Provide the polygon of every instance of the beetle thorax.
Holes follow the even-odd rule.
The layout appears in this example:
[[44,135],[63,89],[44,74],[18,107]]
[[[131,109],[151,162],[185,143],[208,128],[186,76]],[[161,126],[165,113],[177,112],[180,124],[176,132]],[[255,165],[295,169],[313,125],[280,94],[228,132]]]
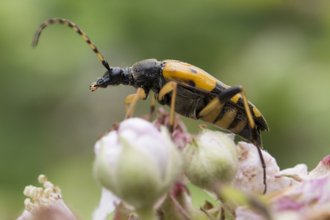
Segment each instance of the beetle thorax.
[[158,61],[154,59],[147,59],[149,60],[145,60],[135,63],[130,69],[129,67],[130,77],[130,84],[137,88],[137,87],[141,87],[146,90],[152,90],[154,91],[160,89],[163,80],[164,80],[162,76],[162,62]]

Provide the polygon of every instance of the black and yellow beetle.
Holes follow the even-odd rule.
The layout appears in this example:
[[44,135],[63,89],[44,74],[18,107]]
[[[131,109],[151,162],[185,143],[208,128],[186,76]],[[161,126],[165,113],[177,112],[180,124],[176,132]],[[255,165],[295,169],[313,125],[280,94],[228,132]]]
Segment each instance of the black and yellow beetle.
[[[154,59],[149,59],[138,62],[131,67],[123,69],[118,67],[112,68],[99,52],[95,45],[91,42],[87,35],[76,25],[68,20],[57,18],[47,20],[40,25],[34,37],[33,46],[36,46],[42,30],[48,25],[54,23],[61,23],[70,27],[80,34],[91,47],[100,59],[107,70],[103,76],[97,82],[90,86],[90,90],[94,91],[98,88],[105,88],[110,85],[113,86],[122,84],[132,86],[138,88],[137,93],[126,97],[125,104],[134,103],[140,99],[146,99],[150,91],[154,92],[154,97],[160,104],[171,106],[171,111],[170,130],[173,129],[174,117],[174,112],[189,118],[196,119],[200,119],[206,122],[213,124],[221,129],[225,129],[250,141],[257,147],[263,169],[264,193],[266,192],[266,166],[261,152],[262,144],[260,135],[260,131],[268,131],[268,126],[264,118],[256,107],[247,100],[246,95],[241,86],[229,87],[203,70],[190,64],[174,60],[170,60],[158,61]],[[132,114],[133,107],[126,111],[129,118]],[[153,100],[152,108],[154,105],[154,98]]]

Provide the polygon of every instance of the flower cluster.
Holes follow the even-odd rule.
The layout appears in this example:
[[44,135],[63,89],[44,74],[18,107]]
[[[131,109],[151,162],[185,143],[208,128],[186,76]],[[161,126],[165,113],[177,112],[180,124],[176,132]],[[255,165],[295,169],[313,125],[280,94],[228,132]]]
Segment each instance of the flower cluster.
[[[289,219],[330,219],[330,156],[325,157],[314,170],[308,173],[306,165],[302,164],[292,168],[281,171],[277,165],[276,160],[268,153],[262,150],[263,155],[267,169],[267,194],[261,195],[264,189],[262,169],[257,148],[252,143],[240,142],[236,145],[234,141],[234,135],[206,129],[206,126],[200,126],[200,133],[196,135],[189,134],[184,125],[177,117],[175,121],[173,133],[169,133],[167,127],[169,122],[167,113],[161,109],[157,120],[153,123],[140,118],[133,118],[125,120],[101,137],[95,145],[94,175],[96,180],[102,187],[102,194],[100,203],[93,215],[93,220],[104,220],[112,212],[114,220],[138,219],[142,220],[173,219],[179,220],[194,219],[198,220],[215,219],[237,219],[241,220],[256,219]],[[40,181],[46,189],[29,186],[25,189],[24,194],[32,198],[33,204],[29,198],[25,200],[26,209],[19,219],[76,219],[65,205],[61,198],[59,189],[41,176]],[[186,186],[187,181],[191,183],[210,194],[219,202],[215,206],[206,201],[204,206],[197,209],[192,205],[192,199],[189,191]]]

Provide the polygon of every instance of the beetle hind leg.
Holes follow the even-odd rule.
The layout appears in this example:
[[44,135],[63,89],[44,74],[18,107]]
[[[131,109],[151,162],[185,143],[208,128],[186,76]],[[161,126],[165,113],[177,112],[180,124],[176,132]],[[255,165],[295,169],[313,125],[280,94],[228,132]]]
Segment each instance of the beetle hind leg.
[[258,142],[258,139],[253,139],[253,143],[257,148],[259,156],[263,171],[263,179],[264,189],[263,193],[264,195],[267,191],[266,174],[266,166],[261,150],[262,147],[260,137]]
[[164,85],[160,91],[158,96],[158,100],[161,101],[165,95],[171,92],[172,92],[171,104],[170,117],[169,129],[170,133],[172,133],[174,129],[174,125],[175,107],[175,103],[177,91],[177,83],[173,81],[170,81]]

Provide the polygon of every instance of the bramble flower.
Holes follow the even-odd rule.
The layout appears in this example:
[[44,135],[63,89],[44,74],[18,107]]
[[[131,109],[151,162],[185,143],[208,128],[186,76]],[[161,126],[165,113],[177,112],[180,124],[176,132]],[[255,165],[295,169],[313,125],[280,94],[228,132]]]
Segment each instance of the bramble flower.
[[[239,189],[245,192],[254,192],[260,194],[262,194],[264,190],[263,177],[263,171],[260,160],[258,152],[256,147],[252,144],[244,142],[239,142],[238,145],[240,154],[238,170],[235,177],[234,181],[234,185]],[[266,167],[267,194],[268,193],[274,192],[288,187],[297,183],[297,181],[291,178],[285,177],[277,178],[280,174],[280,170],[275,159],[267,152],[261,149],[265,161]]]
[[25,209],[21,216],[17,219],[20,220],[65,220],[76,220],[76,218],[65,204],[61,196],[61,191],[58,187],[53,185],[52,183],[48,181],[45,175],[41,175],[38,177],[39,183],[42,183],[44,188],[40,187],[29,186],[25,187],[24,191],[24,195],[28,196],[32,199],[32,203],[29,198],[25,199],[24,203],[25,205]]
[[[273,220],[299,220],[304,219],[308,220],[317,219],[329,219],[330,217],[330,162],[330,155],[324,158],[313,171],[307,174],[307,170],[305,165],[297,165],[296,167],[279,172],[281,173],[276,177],[279,179],[291,177],[297,182],[292,186],[283,188],[282,190],[278,190],[265,196],[269,204],[270,213]],[[254,219],[268,219],[246,207],[238,207],[236,210],[237,219],[241,220],[250,219],[252,215]]]
[[[114,126],[113,130],[105,135],[96,143],[94,148],[96,156],[94,167],[94,174],[96,179],[102,186],[102,195],[100,203],[93,215],[93,220],[103,220],[107,218],[108,214],[114,211],[113,220],[173,220],[212,220],[216,219],[229,220],[248,220],[252,219],[261,220],[299,220],[330,219],[330,155],[325,158],[309,173],[305,164],[299,164],[292,168],[280,170],[275,159],[267,152],[262,150],[263,155],[267,169],[267,195],[261,195],[264,189],[263,178],[263,172],[257,148],[252,144],[240,141],[237,146],[234,141],[234,135],[205,129],[196,136],[187,133],[185,126],[177,116],[175,120],[173,134],[169,134],[166,128],[169,122],[168,114],[164,110],[160,110],[160,114],[153,124],[147,121],[137,118],[128,119]],[[76,219],[61,198],[60,189],[49,182],[43,174],[39,178],[45,189],[31,186],[26,187],[24,194],[32,198],[25,200],[25,210],[18,220],[27,220],[48,219],[53,220],[64,219]],[[206,201],[203,206],[198,209],[193,206],[191,194],[185,184],[187,178],[195,185],[206,191],[218,201],[214,205]],[[180,171],[183,164],[184,174]]]
[[109,190],[121,199],[134,207],[139,215],[151,215],[149,209],[153,207],[165,194],[169,190],[181,171],[181,158],[179,153],[172,141],[166,128],[162,127],[158,131],[150,122],[137,118],[132,118],[126,120],[120,124],[118,130],[112,131],[104,136],[96,143],[95,148],[96,158],[94,166],[94,173],[96,178],[101,185]]

